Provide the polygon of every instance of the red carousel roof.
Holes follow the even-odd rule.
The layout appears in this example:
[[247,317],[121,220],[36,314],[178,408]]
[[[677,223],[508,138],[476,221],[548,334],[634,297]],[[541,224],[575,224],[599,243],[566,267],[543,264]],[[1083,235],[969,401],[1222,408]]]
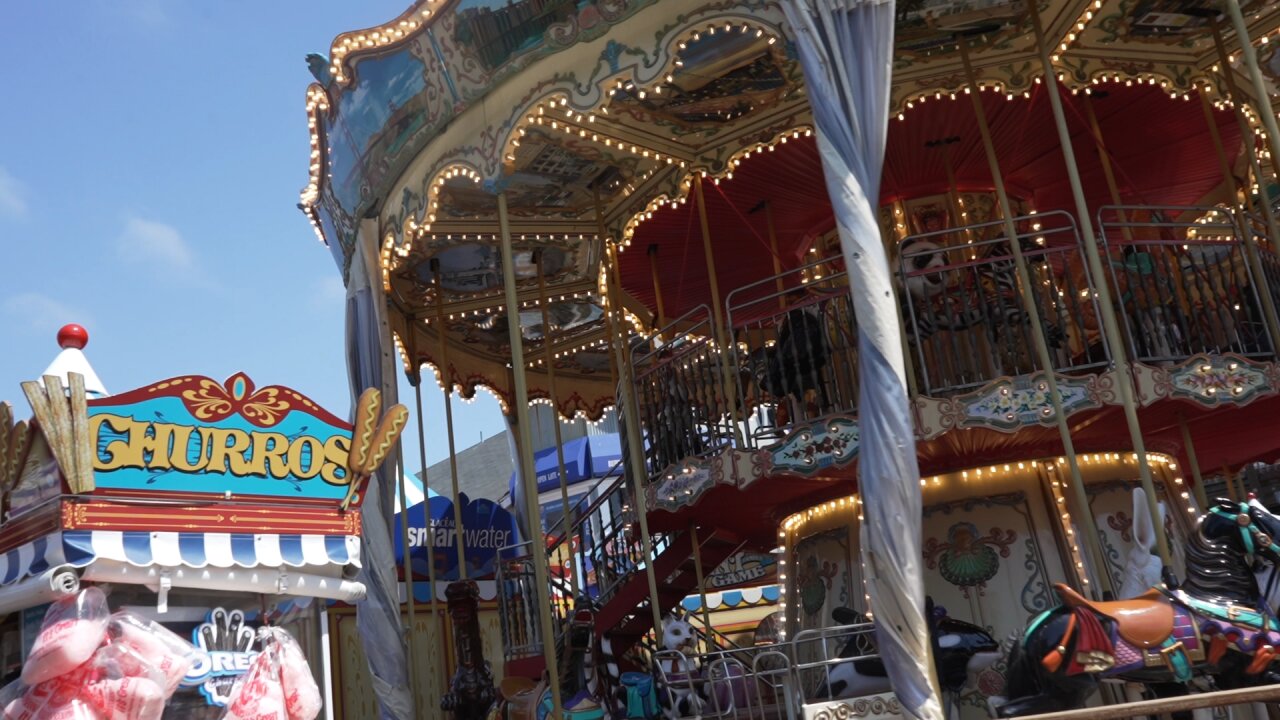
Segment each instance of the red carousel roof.
[[[803,136],[746,159],[731,177],[704,186],[721,295],[774,274],[763,203],[770,203],[783,269],[794,268],[815,236],[834,227],[815,139]],[[1173,99],[1157,87],[1116,85],[1106,94],[1097,92],[1090,99],[1108,149],[1123,201],[1151,205],[1192,205],[1200,202],[1222,182],[1220,167],[1199,99]],[[975,118],[965,97],[926,102],[907,112],[904,120],[891,119],[881,192],[881,203],[945,193],[949,189],[945,163],[949,153],[959,191],[990,190],[992,185]],[[983,99],[1008,190],[1040,212],[1074,209],[1047,95],[1039,84],[1029,100],[1017,95],[1012,101],[988,92]],[[681,205],[664,207],[636,229],[629,249],[621,255],[622,280],[627,291],[653,310],[656,304],[647,249],[656,245],[666,317],[671,320],[711,300],[695,201]],[[1083,95],[1063,97],[1090,208],[1112,203],[1089,127]],[[1214,111],[1215,122],[1233,160],[1238,151],[1239,130],[1230,112]],[[930,142],[958,137],[948,149],[929,146]]]

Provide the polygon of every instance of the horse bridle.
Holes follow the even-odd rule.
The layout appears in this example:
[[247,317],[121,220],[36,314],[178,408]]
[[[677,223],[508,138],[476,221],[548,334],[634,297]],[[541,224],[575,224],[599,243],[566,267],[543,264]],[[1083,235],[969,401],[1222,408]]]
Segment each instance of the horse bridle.
[[1219,506],[1209,509],[1211,513],[1230,520],[1236,524],[1241,534],[1241,539],[1247,555],[1254,556],[1259,545],[1270,552],[1276,557],[1280,559],[1280,547],[1272,537],[1258,528],[1250,513],[1250,504],[1242,501],[1239,505],[1239,512],[1228,511]]

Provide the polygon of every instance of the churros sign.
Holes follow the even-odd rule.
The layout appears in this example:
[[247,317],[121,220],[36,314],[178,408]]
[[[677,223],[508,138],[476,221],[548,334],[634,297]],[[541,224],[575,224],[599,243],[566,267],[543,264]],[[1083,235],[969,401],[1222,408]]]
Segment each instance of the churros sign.
[[356,409],[356,426],[338,418],[298,392],[283,386],[257,387],[245,374],[236,374],[222,383],[200,375],[174,378],[130,392],[88,401],[88,429],[93,448],[94,479],[97,490],[215,497],[219,499],[262,497],[356,503],[364,479],[380,464],[397,439],[408,416],[404,406],[394,406],[383,416],[379,394],[371,390],[362,395]]

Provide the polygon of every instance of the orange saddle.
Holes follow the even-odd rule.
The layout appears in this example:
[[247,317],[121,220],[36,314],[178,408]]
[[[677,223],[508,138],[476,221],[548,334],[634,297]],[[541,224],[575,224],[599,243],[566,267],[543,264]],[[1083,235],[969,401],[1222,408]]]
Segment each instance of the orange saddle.
[[1147,649],[1158,648],[1173,632],[1175,615],[1173,606],[1158,589],[1153,588],[1136,597],[1117,601],[1092,601],[1082,596],[1065,584],[1057,583],[1055,588],[1064,605],[1070,608],[1087,608],[1114,621],[1117,625],[1119,635],[1128,642],[1140,648]]

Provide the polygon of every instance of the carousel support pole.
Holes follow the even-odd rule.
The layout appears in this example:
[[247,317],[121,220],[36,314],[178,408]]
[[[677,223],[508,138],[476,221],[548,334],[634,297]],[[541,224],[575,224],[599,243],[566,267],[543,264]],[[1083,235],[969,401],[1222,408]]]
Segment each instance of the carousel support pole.
[[1213,115],[1213,108],[1209,100],[1206,89],[1198,92],[1200,102],[1219,165],[1219,169],[1223,176],[1223,181],[1231,193],[1233,201],[1240,201],[1241,193],[1226,153],[1224,144],[1218,127]]
[[[1086,117],[1088,121],[1112,202],[1116,206],[1122,206],[1123,202],[1103,134],[1089,95],[1085,94],[1082,99]],[[1133,242],[1132,231],[1127,222],[1126,215],[1123,210],[1117,209],[1117,215],[1122,226],[1124,236],[1127,242]]]
[[712,633],[712,625],[710,620],[709,609],[706,596],[704,570],[701,557],[701,550],[699,537],[696,524],[690,521],[689,530],[693,552],[695,574],[701,606],[702,621],[704,626],[707,653],[713,650],[711,645]]
[[[434,648],[442,646],[436,639],[436,633],[440,619],[438,613],[435,560],[435,534],[431,532],[429,498],[430,493],[425,438],[423,405],[421,389],[422,375],[422,363],[416,360],[417,366],[418,381],[414,386],[420,461],[424,494],[424,519],[428,558],[429,611],[430,619],[427,625],[427,648]],[[414,601],[413,586],[410,584],[408,595],[412,608]],[[443,332],[443,326],[437,326],[437,332]]]
[[651,244],[647,250],[657,311],[657,326],[660,338],[662,330],[666,328],[667,320],[661,286],[657,262],[658,248],[657,244]]
[[973,232],[962,209],[962,203],[952,161],[952,145],[959,140],[958,136],[942,140],[944,168],[948,183],[948,198],[954,227],[965,227],[964,233],[968,244],[973,244]]
[[417,674],[414,670],[414,657],[416,650],[416,617],[410,547],[409,543],[407,495],[402,461],[393,464],[399,472],[398,492],[401,510],[400,528],[403,553],[402,558],[402,567],[405,580],[408,625],[407,629],[406,670],[410,679],[410,692],[414,698],[415,706],[418,701],[418,688]]
[[497,205],[501,244],[501,257],[508,323],[514,391],[511,410],[515,413],[518,425],[521,480],[526,486],[526,508],[537,591],[535,595],[541,624],[544,658],[552,700],[551,717],[556,720],[564,718],[555,645],[555,627],[553,623],[549,594],[548,563],[544,538],[540,526],[540,511],[533,457],[531,430],[529,422],[528,393],[515,273],[512,243],[505,192],[497,193]]
[[[1235,106],[1235,112],[1246,147],[1246,154],[1259,187],[1257,204],[1261,206],[1271,240],[1274,248],[1280,247],[1280,224],[1277,220],[1261,165],[1257,156],[1253,133],[1240,108],[1245,101],[1245,96],[1236,85],[1220,30],[1216,24],[1213,29],[1215,44],[1223,71],[1224,80]],[[1268,278],[1263,267],[1254,237],[1247,223],[1242,220],[1239,224],[1246,262],[1261,291],[1257,293],[1260,297],[1264,319],[1274,349],[1280,341],[1280,317],[1277,313]],[[1259,114],[1271,121],[1267,125],[1269,134],[1276,121],[1270,108],[1263,108],[1262,104],[1268,96],[1264,93],[1258,106]],[[1252,52],[1247,33],[1237,38]],[[1272,155],[1273,164],[1280,161],[1280,157],[1273,150]],[[1233,0],[1229,0],[1227,4],[1239,11]],[[1272,144],[1280,140],[1272,135],[1269,139]]]
[[1084,543],[1102,590],[1115,594],[1099,546],[1099,536],[1095,519],[1090,511],[1081,474],[1057,382],[1055,368],[1046,340],[1030,272],[1023,254],[1014,221],[1013,211],[1005,187],[995,148],[985,114],[985,108],[969,56],[966,41],[961,37],[958,43],[977,122],[1001,212],[1005,234],[1014,260],[1022,301],[1028,314],[1035,352],[1044,376],[1070,473],[1073,505],[1072,514],[1079,519],[1086,538]]
[[782,277],[782,268],[778,245],[776,230],[770,201],[766,200],[764,206],[768,239],[771,252],[773,269],[775,274],[775,288],[778,295],[778,301],[779,309],[785,310],[785,294],[786,290],[784,281]]
[[1221,469],[1223,474],[1226,489],[1229,499],[1234,502],[1239,502],[1241,498],[1236,489],[1234,482],[1234,475],[1228,466],[1224,464]]
[[552,418],[557,457],[559,482],[563,512],[563,524],[569,549],[570,587],[576,600],[579,591],[575,560],[572,550],[572,532],[574,517],[570,506],[559,409],[557,405],[557,393],[554,349],[553,344],[554,339],[551,329],[549,305],[546,290],[544,252],[540,249],[537,254],[538,286],[543,332],[543,358],[547,366],[548,387],[551,398]]
[[[1280,176],[1280,127],[1277,123],[1276,115],[1269,102],[1269,96],[1257,58],[1256,50],[1251,42],[1247,25],[1238,0],[1223,0],[1230,17],[1237,41],[1240,46],[1245,66],[1252,82],[1255,99],[1255,108],[1266,130],[1272,165]],[[1229,63],[1223,67],[1224,74],[1229,75],[1231,71]],[[1269,196],[1264,192],[1264,198]]]
[[459,572],[459,580],[465,580],[469,577],[466,566],[463,519],[460,503],[460,492],[451,400],[454,388],[449,368],[448,344],[446,334],[442,277],[438,259],[433,259],[436,288],[436,319],[439,336],[441,376],[443,383],[447,438],[448,444],[454,522],[455,526],[455,542]]
[[1205,488],[1189,426],[1184,415],[1181,411],[1178,415],[1179,426],[1191,473],[1194,484],[1193,490],[1201,512],[1207,511],[1209,507]]
[[[1084,241],[1090,272],[1095,281],[1104,333],[1116,367],[1119,392],[1134,451],[1137,455],[1140,481],[1144,490],[1153,527],[1163,527],[1152,474],[1138,417],[1133,379],[1124,346],[1101,256],[1089,212],[1059,91],[1056,71],[1050,59],[1037,3],[1033,0],[1027,0],[1046,88],[1053,113]],[[1157,552],[1165,566],[1171,565],[1171,557],[1166,537],[1163,533],[1157,533]]]
[[730,380],[732,376],[729,355],[731,347],[727,335],[718,281],[703,185],[705,179],[703,175],[697,173],[692,181],[695,190],[701,233],[711,292],[713,318],[715,325],[714,337],[718,346],[718,353],[720,360],[720,387],[718,391],[724,398],[729,421],[732,426],[737,447],[745,447],[742,431],[737,419],[737,408]]
[[[624,353],[630,346],[626,340],[625,321],[619,317],[616,321],[617,334],[612,341],[619,371],[623,410],[627,435],[625,439],[631,449],[628,453],[630,468],[623,471],[630,471],[635,509],[640,532],[654,633],[661,636],[661,606],[658,593],[658,584],[654,566],[655,557],[653,551],[652,539],[648,526],[646,485],[648,478],[644,457],[644,445],[633,376],[633,370]],[[609,313],[622,313],[621,287],[618,274],[616,249],[608,244],[603,205],[598,188],[594,188],[594,198],[599,236],[605,248],[602,261],[612,266],[606,268]]]

